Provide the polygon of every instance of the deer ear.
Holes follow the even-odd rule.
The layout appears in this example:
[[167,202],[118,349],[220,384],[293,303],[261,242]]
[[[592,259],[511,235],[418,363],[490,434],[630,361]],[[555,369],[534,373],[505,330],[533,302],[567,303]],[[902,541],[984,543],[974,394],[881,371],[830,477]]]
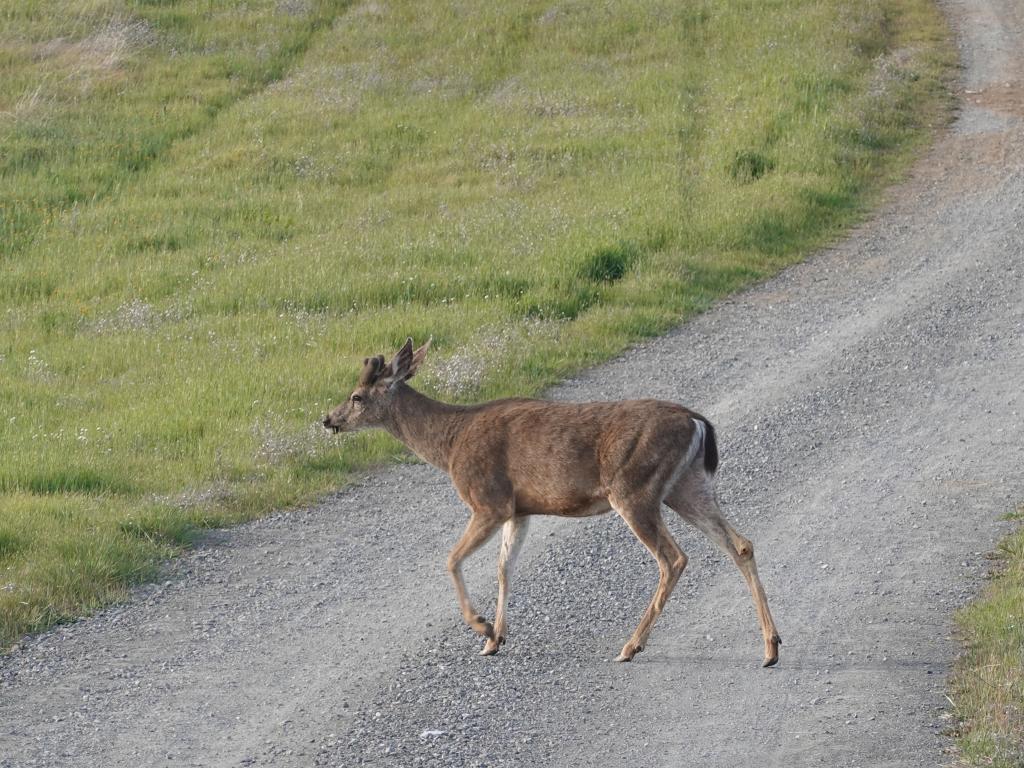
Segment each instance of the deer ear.
[[408,338],[406,342],[395,355],[391,361],[382,371],[378,381],[392,387],[412,376],[411,369],[413,369],[413,346],[412,339]]
[[381,381],[392,387],[411,378],[415,374],[425,358],[430,347],[432,339],[428,340],[424,345],[414,351],[412,339],[408,338],[406,342],[382,373]]
[[407,378],[410,378],[414,375],[425,358],[430,348],[432,341],[432,337],[420,347],[413,352],[412,361]]

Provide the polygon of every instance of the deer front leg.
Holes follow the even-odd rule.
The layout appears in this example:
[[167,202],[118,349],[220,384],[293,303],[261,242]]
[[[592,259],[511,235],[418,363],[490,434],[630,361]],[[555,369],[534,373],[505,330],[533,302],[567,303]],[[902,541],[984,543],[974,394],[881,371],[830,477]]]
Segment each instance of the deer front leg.
[[447,567],[455,588],[462,615],[467,624],[477,633],[489,639],[494,639],[494,627],[473,609],[463,578],[461,568],[462,561],[474,552],[494,534],[501,522],[490,517],[479,515],[474,511],[461,537],[449,554]]
[[494,655],[505,641],[506,633],[506,608],[510,587],[510,579],[512,567],[521,547],[527,529],[528,517],[513,517],[504,523],[498,562],[498,594],[493,636],[488,639],[480,655]]

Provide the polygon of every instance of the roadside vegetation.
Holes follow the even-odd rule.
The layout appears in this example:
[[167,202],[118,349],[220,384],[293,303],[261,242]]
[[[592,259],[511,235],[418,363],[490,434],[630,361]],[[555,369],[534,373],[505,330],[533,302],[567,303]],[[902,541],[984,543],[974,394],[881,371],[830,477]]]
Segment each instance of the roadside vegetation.
[[226,525],[315,497],[371,465],[401,456],[398,445],[380,434],[328,439],[316,422],[352,386],[363,356],[393,350],[404,337],[434,338],[435,358],[421,385],[451,400],[530,394],[794,262],[850,225],[909,162],[949,110],[944,81],[955,59],[946,28],[930,0],[845,0],[546,2],[330,2],[315,0],[94,0],[70,5],[52,0],[0,0],[0,645],[116,599],[204,527]]
[[[957,743],[960,761],[970,766],[992,766],[996,768],[1019,768],[1024,765],[1024,528],[1019,528],[1001,542],[996,552],[997,572],[978,599],[958,613],[957,621],[965,651],[957,663],[951,683],[951,697],[958,722]],[[1011,519],[1024,522],[1024,506]]]

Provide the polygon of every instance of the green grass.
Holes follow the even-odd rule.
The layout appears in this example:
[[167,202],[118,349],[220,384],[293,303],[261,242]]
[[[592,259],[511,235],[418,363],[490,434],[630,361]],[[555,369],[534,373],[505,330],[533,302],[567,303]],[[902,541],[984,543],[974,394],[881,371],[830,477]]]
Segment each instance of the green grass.
[[68,7],[53,0],[0,0],[0,617],[0,645],[116,598],[204,527],[225,525],[314,497],[371,465],[402,455],[383,435],[358,435],[340,442],[320,433],[316,420],[352,386],[362,356],[393,350],[404,337],[433,338],[436,352],[421,383],[440,395],[465,399],[532,393],[708,306],[716,298],[775,272],[844,231],[903,169],[948,112],[944,80],[954,59],[941,18],[928,0],[632,1],[596,5],[582,2],[394,2],[95,0]]
[[[1024,765],[1024,530],[1020,528],[1000,542],[996,555],[999,562],[998,572],[975,602],[958,612],[957,621],[964,647],[964,653],[957,663],[951,682],[951,694],[958,723],[957,743],[961,763],[973,766],[993,766],[997,768],[1019,768]],[[1012,517],[1018,521],[1024,520],[1024,506]]]

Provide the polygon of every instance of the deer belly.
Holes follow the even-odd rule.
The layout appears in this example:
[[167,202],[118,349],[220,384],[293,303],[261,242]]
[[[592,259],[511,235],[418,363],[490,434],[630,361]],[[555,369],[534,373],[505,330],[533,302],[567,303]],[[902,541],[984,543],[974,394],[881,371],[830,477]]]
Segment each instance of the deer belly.
[[598,498],[546,498],[526,496],[516,493],[516,513],[522,515],[542,515],[572,517],[580,518],[604,514],[612,510],[607,498],[602,497]]

